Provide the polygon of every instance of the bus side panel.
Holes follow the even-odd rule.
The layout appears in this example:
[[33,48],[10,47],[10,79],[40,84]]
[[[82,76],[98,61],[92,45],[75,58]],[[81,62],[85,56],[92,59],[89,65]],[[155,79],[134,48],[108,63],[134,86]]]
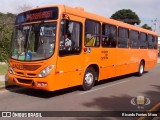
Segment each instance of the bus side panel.
[[54,89],[57,90],[70,87],[75,86],[81,84],[81,71],[75,71],[77,70],[73,71],[69,71],[68,69],[68,72],[66,69],[62,69],[67,71],[63,71],[65,72],[63,73],[57,73],[55,76],[54,85]]
[[128,54],[130,57],[128,71],[128,73],[133,73],[138,71],[139,67],[140,57],[140,53],[139,49],[129,49],[129,54]]
[[116,76],[125,75],[123,74],[128,74],[128,70],[129,72],[128,68],[130,63],[129,60],[130,62],[130,56],[129,49],[117,48],[117,50],[116,48],[117,52],[116,67]]
[[101,49],[100,64],[100,69],[99,80],[103,80],[107,78],[115,77],[115,69],[116,55],[116,49],[114,48],[103,48]]
[[145,66],[145,70],[152,68],[157,64],[157,53],[158,55],[157,50],[152,49],[148,49],[147,52],[147,57]]

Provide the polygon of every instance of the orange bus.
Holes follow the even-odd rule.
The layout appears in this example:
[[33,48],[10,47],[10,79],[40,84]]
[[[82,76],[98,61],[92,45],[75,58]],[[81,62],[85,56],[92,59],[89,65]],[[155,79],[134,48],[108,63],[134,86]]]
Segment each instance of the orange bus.
[[53,91],[70,87],[81,85],[84,90],[90,90],[94,85],[95,81],[105,80],[105,79],[137,72],[140,77],[144,71],[154,67],[157,63],[157,57],[158,53],[157,44],[157,33],[124,23],[87,12],[82,8],[77,7],[73,8],[62,5],[52,6],[39,7],[24,12],[17,15],[11,45],[11,52],[9,61],[8,78],[8,83],[31,88],[40,89],[49,91]]

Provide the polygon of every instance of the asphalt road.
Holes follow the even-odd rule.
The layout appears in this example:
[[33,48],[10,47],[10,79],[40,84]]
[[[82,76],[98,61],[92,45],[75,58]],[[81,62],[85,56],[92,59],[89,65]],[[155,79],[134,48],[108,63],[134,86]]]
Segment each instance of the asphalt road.
[[[112,79],[109,79],[96,84],[96,86],[89,91],[82,91],[77,87],[72,88],[59,91],[55,92],[49,92],[30,89],[22,88],[15,90],[9,90],[11,91],[6,90],[0,91],[0,111],[109,111],[135,111],[139,110],[137,106],[131,104],[131,100],[139,95],[144,96],[150,100],[150,105],[144,105],[141,110],[149,110],[160,101],[160,63],[155,68],[145,72],[143,76],[138,77],[134,74],[129,75]],[[105,119],[109,120],[116,119],[120,118],[87,118],[84,120],[101,120]],[[67,118],[54,118],[56,119],[82,120],[85,118]]]

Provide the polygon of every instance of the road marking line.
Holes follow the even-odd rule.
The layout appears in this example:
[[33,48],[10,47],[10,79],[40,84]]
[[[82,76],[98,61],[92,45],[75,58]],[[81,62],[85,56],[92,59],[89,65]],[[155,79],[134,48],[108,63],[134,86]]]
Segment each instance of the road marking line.
[[123,83],[130,81],[131,80],[125,80],[127,81],[122,81],[117,83],[108,85],[103,87],[91,90],[84,92],[78,94],[81,95],[92,92],[103,89],[109,87],[110,87]]

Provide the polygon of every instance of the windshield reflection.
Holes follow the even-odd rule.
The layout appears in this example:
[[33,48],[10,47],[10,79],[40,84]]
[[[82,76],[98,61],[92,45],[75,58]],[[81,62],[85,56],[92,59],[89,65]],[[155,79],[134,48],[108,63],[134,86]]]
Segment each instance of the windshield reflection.
[[40,60],[48,58],[52,56],[54,52],[55,45],[56,29],[56,23],[42,23],[38,24],[26,25],[20,26],[16,26],[14,32],[12,41],[11,52],[11,58],[19,60],[28,61],[36,60]]

